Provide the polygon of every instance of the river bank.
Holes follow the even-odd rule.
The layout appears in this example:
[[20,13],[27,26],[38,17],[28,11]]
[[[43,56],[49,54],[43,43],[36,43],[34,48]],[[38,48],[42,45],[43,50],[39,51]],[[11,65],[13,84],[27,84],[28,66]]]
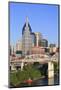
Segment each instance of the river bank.
[[25,83],[20,83],[19,85],[15,86],[11,84],[10,85],[9,87],[11,88],[15,88],[28,87],[41,86],[50,86],[51,84],[51,86],[55,85],[59,85],[59,78],[56,74],[54,77],[54,78],[47,79],[49,78],[45,77],[44,76],[36,80],[36,78],[31,84]]

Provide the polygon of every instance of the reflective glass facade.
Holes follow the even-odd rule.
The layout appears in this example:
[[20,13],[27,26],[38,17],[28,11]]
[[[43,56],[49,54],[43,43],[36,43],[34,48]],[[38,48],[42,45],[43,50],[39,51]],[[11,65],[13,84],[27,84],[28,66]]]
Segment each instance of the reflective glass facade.
[[28,22],[28,19],[26,19],[26,22],[23,27],[22,34],[22,49],[23,55],[31,54],[32,42],[32,38],[31,31],[32,31],[30,26]]

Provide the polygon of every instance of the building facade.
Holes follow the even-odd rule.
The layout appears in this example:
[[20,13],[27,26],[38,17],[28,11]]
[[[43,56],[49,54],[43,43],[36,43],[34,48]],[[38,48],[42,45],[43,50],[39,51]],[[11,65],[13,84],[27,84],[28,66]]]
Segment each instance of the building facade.
[[36,47],[32,47],[31,55],[32,54],[45,54],[45,49],[43,47],[39,47],[35,46]]
[[39,43],[42,39],[42,34],[39,32],[35,32],[36,40],[36,45],[37,47],[40,46]]
[[16,51],[22,51],[22,41],[18,40],[16,44]]
[[31,54],[32,42],[32,34],[31,36],[32,31],[31,27],[28,21],[28,17],[26,17],[26,21],[23,27],[22,32],[22,52],[24,56],[28,54]]
[[32,39],[32,47],[36,46],[36,37],[34,32],[31,33]]
[[42,39],[40,43],[41,46],[44,47],[48,47],[48,41],[46,39]]

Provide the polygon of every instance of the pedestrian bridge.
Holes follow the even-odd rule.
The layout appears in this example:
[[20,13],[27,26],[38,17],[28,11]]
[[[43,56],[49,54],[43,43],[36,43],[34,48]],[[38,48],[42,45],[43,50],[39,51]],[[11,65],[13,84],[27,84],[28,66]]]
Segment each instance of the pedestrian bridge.
[[23,58],[18,57],[10,58],[10,63],[15,63],[20,62],[18,63],[23,62],[42,62],[40,63],[44,62],[42,63],[54,62],[58,62],[58,54],[53,55],[52,57],[48,55],[44,54],[46,55],[42,54],[35,54],[37,55],[33,54],[31,55],[27,55],[25,56],[27,57]]
[[47,62],[48,66],[48,78],[54,77],[54,63],[58,63],[58,54],[53,55],[52,57],[47,55],[41,55],[37,54],[39,55],[29,55],[24,58],[20,58],[16,57],[15,58],[11,58],[10,61],[11,70],[15,70],[16,68],[14,67],[19,66],[21,66],[21,69],[22,71],[25,63],[30,63],[39,62],[41,64],[46,64]]

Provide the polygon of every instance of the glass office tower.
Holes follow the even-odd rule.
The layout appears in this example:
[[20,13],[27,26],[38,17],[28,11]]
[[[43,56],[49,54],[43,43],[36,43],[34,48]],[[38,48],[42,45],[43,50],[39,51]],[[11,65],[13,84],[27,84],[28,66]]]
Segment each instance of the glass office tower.
[[28,21],[28,17],[26,17],[26,21],[23,27],[22,32],[22,50],[23,56],[30,54],[31,54],[32,42],[32,34],[31,36],[32,30]]

